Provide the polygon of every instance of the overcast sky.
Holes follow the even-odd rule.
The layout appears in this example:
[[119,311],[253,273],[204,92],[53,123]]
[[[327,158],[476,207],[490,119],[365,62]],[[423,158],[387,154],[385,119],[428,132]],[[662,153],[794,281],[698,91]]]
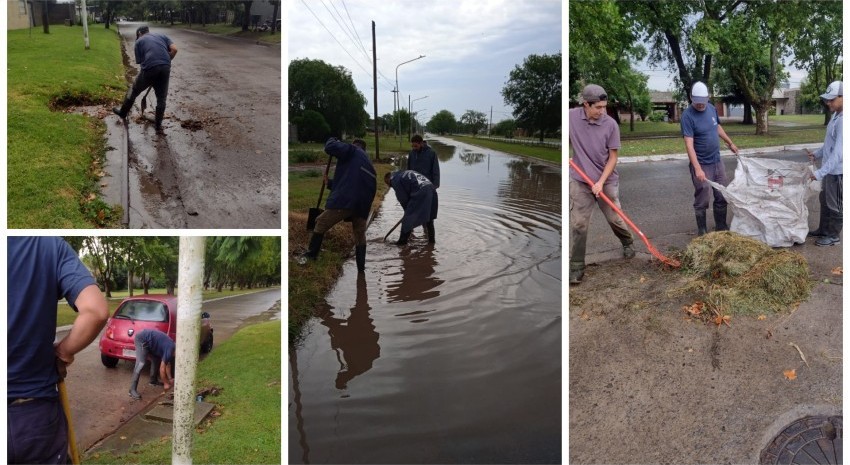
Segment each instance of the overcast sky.
[[512,108],[505,105],[501,92],[511,70],[530,54],[557,54],[562,48],[562,6],[560,0],[439,0],[421,1],[399,0],[291,0],[288,13],[288,59],[318,59],[350,69],[355,84],[368,101],[367,110],[371,118],[373,113],[371,21],[376,23],[378,82],[378,114],[382,115],[393,112],[393,92],[397,65],[422,55],[426,57],[398,67],[398,85],[404,108],[408,106],[408,94],[413,101],[413,112],[420,112],[420,121],[426,122],[441,109],[450,110],[458,120],[466,110],[477,110],[489,114],[492,105],[494,123],[511,117]]

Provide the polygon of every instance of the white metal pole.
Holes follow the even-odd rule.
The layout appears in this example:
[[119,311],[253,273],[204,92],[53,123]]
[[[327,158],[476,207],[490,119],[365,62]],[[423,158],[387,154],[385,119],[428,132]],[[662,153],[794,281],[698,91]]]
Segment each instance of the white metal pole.
[[199,354],[200,324],[205,246],[205,237],[179,237],[178,311],[177,318],[174,401],[172,463],[176,465],[192,465],[191,451],[193,442],[195,381]]
[[86,0],[81,0],[81,14],[83,26],[84,37],[85,49],[88,50],[90,49],[89,37],[87,19],[87,13]]

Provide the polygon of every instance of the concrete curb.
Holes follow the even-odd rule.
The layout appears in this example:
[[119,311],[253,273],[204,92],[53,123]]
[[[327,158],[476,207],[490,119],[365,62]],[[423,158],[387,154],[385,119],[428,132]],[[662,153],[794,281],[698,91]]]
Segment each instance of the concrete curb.
[[[791,151],[796,150],[813,149],[821,147],[823,143],[813,143],[809,144],[802,144],[779,146],[763,147],[739,150],[739,155],[754,155],[758,154],[782,151]],[[643,156],[622,157],[618,157],[618,163],[632,163],[650,161],[677,160],[688,160],[688,153],[676,153],[674,154],[667,154]],[[729,150],[721,150],[721,156],[734,156],[733,152]]]

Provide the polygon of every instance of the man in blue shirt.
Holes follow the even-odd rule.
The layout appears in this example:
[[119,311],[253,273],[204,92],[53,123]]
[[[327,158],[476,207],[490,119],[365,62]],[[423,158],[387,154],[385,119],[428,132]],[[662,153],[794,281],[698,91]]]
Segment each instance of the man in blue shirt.
[[411,233],[415,227],[428,224],[436,217],[436,204],[434,203],[435,187],[423,174],[410,170],[386,173],[384,179],[386,184],[394,189],[396,197],[404,210],[404,214],[401,224],[401,233],[396,245],[406,245]]
[[719,191],[710,187],[708,180],[726,185],[725,167],[720,158],[719,139],[723,139],[729,149],[737,155],[738,149],[721,126],[717,112],[714,106],[708,102],[709,96],[707,86],[701,82],[696,82],[692,88],[691,97],[692,105],[686,109],[681,118],[681,127],[690,163],[689,167],[695,190],[693,203],[699,235],[707,233],[706,213],[709,203],[710,193],[714,194],[713,211],[716,231],[728,230],[727,221],[727,201]]
[[843,83],[838,80],[829,85],[828,90],[820,96],[826,103],[833,115],[827,127],[824,144],[821,148],[814,152],[807,151],[809,157],[812,161],[816,158],[822,158],[821,167],[813,173],[812,179],[822,180],[822,189],[820,195],[820,223],[817,229],[809,233],[809,236],[818,237],[815,244],[819,246],[829,246],[839,243],[843,217],[842,199],[843,183],[843,153],[842,149],[843,139],[842,127],[843,119]]
[[[418,133],[411,138],[411,144],[412,150],[408,153],[407,169],[415,171],[425,176],[431,182],[434,187],[434,194],[432,200],[435,218],[438,207],[438,199],[437,190],[440,186],[440,173],[439,162],[435,152],[424,140]],[[433,219],[425,225],[428,235],[429,243],[435,243],[435,231]]]
[[[7,334],[7,418],[7,463],[68,463],[68,426],[58,395],[57,384],[74,360],[74,355],[89,345],[97,336],[105,324],[108,316],[108,306],[91,274],[79,259],[76,252],[60,237],[9,237],[7,259],[8,305]],[[63,297],[78,314],[71,331],[56,345],[57,302]]]
[[[142,399],[137,390],[139,378],[148,357],[151,357],[150,374],[150,384],[156,386],[162,384],[167,392],[173,384],[173,374],[175,358],[175,343],[164,332],[154,329],[144,329],[134,336],[136,359],[129,395],[135,399]],[[162,383],[158,382],[161,376]]]
[[326,209],[317,218],[307,251],[302,256],[302,260],[318,258],[325,233],[332,227],[342,221],[351,221],[356,244],[355,251],[356,264],[359,272],[365,272],[366,234],[367,222],[377,188],[376,172],[366,152],[366,143],[361,139],[355,139],[351,144],[340,141],[332,137],[325,144],[325,152],[338,160],[332,181],[328,181],[326,172],[324,177],[330,193],[326,202]]
[[136,35],[135,52],[135,58],[141,69],[135,80],[133,85],[128,91],[120,108],[113,108],[113,112],[123,119],[126,118],[137,96],[148,88],[152,86],[156,95],[157,103],[155,113],[155,123],[157,132],[161,132],[167,96],[170,73],[170,65],[177,52],[177,47],[166,35],[150,33],[147,26],[138,27]]

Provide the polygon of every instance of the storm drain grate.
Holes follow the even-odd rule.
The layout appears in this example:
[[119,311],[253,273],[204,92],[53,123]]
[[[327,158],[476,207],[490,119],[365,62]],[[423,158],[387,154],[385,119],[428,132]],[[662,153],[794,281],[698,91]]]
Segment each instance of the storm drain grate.
[[842,416],[811,416],[797,420],[784,429],[761,453],[760,464],[765,465],[808,464],[842,464]]

